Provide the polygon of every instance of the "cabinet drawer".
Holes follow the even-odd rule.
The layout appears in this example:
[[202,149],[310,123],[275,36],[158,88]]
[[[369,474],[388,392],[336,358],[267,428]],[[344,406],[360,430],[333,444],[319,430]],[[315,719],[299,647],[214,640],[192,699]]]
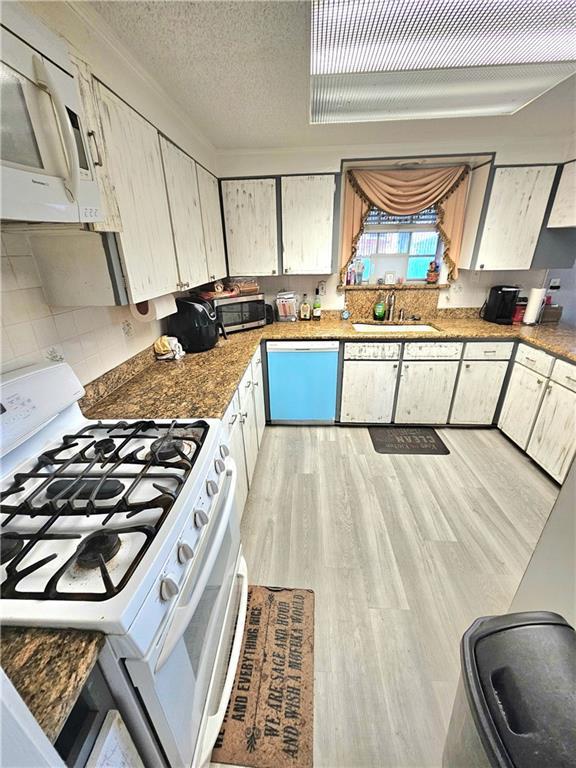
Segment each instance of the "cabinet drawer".
[[557,359],[555,362],[552,370],[551,379],[573,391],[576,392],[576,365],[570,363],[562,360]]
[[460,359],[463,346],[461,342],[432,342],[426,343],[413,342],[404,344],[404,359],[408,360],[427,359],[454,360]]
[[520,344],[517,350],[515,361],[534,371],[544,376],[549,376],[554,362],[554,358],[541,350],[535,349],[524,344]]
[[513,342],[469,342],[465,345],[463,357],[466,360],[509,360],[511,356],[513,347]]
[[400,356],[400,343],[346,343],[344,346],[344,360],[398,360]]

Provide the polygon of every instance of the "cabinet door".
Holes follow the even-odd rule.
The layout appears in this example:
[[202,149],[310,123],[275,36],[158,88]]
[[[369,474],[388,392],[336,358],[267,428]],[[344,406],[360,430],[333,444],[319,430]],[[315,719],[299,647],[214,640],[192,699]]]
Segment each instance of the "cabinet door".
[[173,230],[180,285],[181,289],[189,288],[208,282],[208,273],[197,177],[196,162],[164,137],[160,137],[160,143]]
[[238,411],[232,415],[233,424],[229,425],[228,447],[229,445],[230,453],[236,464],[237,470],[237,488],[236,493],[238,510],[241,518],[243,513],[248,493],[248,483],[242,426]]
[[344,423],[390,423],[392,419],[393,407],[399,363],[387,361],[349,361],[344,362],[340,421]]
[[540,374],[527,368],[515,362],[508,385],[498,424],[500,429],[523,449],[527,446],[530,435],[543,395],[546,379]]
[[177,290],[178,277],[167,195],[163,172],[158,133],[154,127],[98,82],[99,106],[107,155],[110,159],[109,171],[114,187],[122,224],[122,232],[120,238],[121,252],[130,299],[134,303],[169,293]]
[[458,362],[443,361],[433,361],[427,362],[426,361],[403,363],[395,416],[395,423],[426,424],[443,424],[447,423],[458,367]]
[[496,169],[476,263],[477,268],[489,270],[524,269],[530,268],[543,220],[556,170],[556,166],[534,166],[532,167],[505,167]]
[[282,219],[283,263],[284,273],[297,274],[328,274],[332,272],[333,250],[332,246],[335,180],[334,175],[283,177],[281,181],[282,199]]
[[257,432],[256,413],[254,401],[251,390],[249,396],[245,398],[245,402],[244,409],[241,413],[241,418],[245,452],[248,481],[249,486],[251,484],[258,454],[258,439]]
[[84,116],[85,128],[88,139],[88,148],[90,152],[100,193],[101,205],[105,218],[101,221],[92,223],[92,229],[96,231],[113,232],[121,232],[122,224],[112,180],[109,173],[110,159],[104,142],[99,111],[97,102],[96,85],[89,66],[85,61],[72,54],[72,59],[77,69],[77,78]]
[[264,430],[266,423],[263,373],[262,366],[261,349],[259,348],[253,357],[251,365],[252,367],[252,383],[255,408],[255,413],[257,432],[258,447],[260,448]]
[[488,361],[479,361],[475,362],[464,362],[461,368],[449,423],[456,424],[492,424],[495,412],[508,366],[508,362]]
[[572,227],[576,227],[576,160],[564,165],[559,185],[557,189],[552,208],[547,224],[548,228]]
[[205,245],[209,280],[215,280],[225,277],[227,273],[220,202],[217,179],[202,167],[197,164],[197,174]]
[[528,454],[554,478],[559,482],[563,482],[576,452],[576,394],[555,382],[549,382],[536,421],[527,450]]
[[274,179],[256,179],[243,181],[222,181],[223,206],[230,275],[240,276],[245,275],[260,276],[277,274],[278,266],[276,191],[276,183]]

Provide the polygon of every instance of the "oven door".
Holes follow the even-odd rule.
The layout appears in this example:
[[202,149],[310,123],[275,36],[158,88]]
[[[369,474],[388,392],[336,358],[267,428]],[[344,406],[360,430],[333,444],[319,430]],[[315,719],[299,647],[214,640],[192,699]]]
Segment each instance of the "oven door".
[[239,519],[235,502],[236,466],[228,471],[212,521],[210,540],[200,553],[201,563],[193,579],[183,585],[178,603],[171,615],[168,625],[144,660],[126,660],[126,667],[169,763],[172,768],[206,765],[223,720],[232,687],[241,647],[247,603],[247,572],[240,548]]
[[48,222],[78,222],[82,220],[95,220],[100,216],[97,187],[80,120],[78,95],[74,78],[44,58],[7,29],[1,28],[2,58],[0,65],[0,94],[2,185],[2,219]]
[[222,322],[227,332],[231,332],[253,328],[265,325],[265,304],[263,296],[259,295],[250,297],[242,296],[230,299],[224,299],[222,304],[217,298],[214,302],[218,320]]

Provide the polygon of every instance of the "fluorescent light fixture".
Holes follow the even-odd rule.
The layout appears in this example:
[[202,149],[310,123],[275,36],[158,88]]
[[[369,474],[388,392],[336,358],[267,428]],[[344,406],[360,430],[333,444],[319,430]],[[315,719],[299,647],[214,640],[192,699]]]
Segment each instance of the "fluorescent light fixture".
[[572,0],[313,0],[311,34],[311,123],[511,114],[576,71],[576,3]]

